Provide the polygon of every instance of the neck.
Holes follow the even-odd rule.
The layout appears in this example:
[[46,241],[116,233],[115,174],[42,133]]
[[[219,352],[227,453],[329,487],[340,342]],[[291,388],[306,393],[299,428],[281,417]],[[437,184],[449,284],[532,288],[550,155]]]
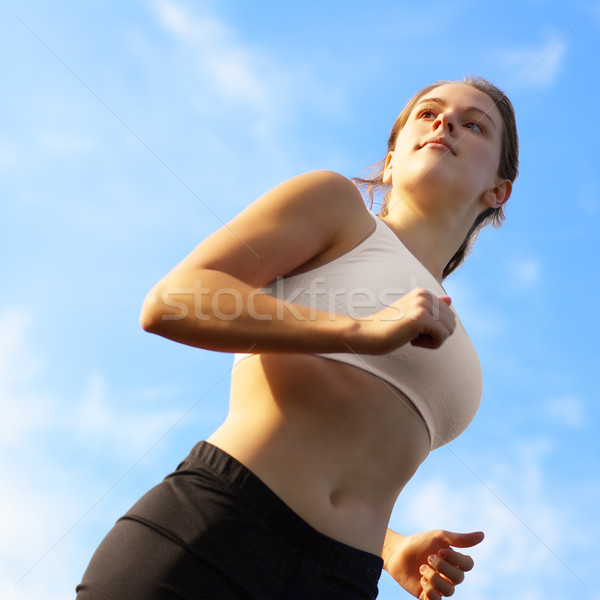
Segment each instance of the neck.
[[433,215],[417,210],[405,197],[401,202],[391,198],[389,205],[391,209],[383,219],[392,229],[407,248],[441,284],[444,269],[463,242],[477,214],[469,215],[446,214],[442,211],[438,211]]

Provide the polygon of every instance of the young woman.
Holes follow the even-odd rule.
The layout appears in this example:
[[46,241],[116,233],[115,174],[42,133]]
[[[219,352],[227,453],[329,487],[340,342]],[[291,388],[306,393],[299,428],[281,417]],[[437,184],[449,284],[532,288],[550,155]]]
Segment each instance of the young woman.
[[413,596],[431,600],[450,595],[474,564],[470,557],[454,549],[471,547],[483,540],[483,533],[458,534],[439,529],[405,537],[386,528],[396,499],[429,452],[459,435],[473,418],[481,399],[481,375],[478,357],[440,282],[461,263],[477,232],[489,222],[500,223],[517,174],[518,144],[513,107],[501,91],[482,79],[437,83],[417,92],[394,123],[386,157],[372,178],[355,181],[385,195],[379,217],[369,212],[355,183],[331,172],[313,172],[290,179],[264,195],[201,244],[154,287],[142,307],[143,329],[192,346],[236,354],[228,418],[207,440],[199,443],[177,470],[149,492],[115,525],[94,555],[78,589],[78,599],[375,599],[382,566]]

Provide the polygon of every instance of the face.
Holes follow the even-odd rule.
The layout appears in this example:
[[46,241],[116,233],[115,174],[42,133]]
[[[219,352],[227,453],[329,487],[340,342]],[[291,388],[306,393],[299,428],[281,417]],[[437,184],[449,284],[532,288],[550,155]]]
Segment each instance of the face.
[[405,197],[420,197],[420,201],[438,208],[441,202],[456,209],[460,206],[468,206],[483,203],[482,209],[495,202],[507,199],[506,194],[501,194],[498,185],[511,186],[498,176],[504,126],[501,115],[493,100],[486,93],[464,84],[444,84],[426,93],[414,106],[403,129],[399,132],[394,150],[388,154],[383,178],[385,183],[392,182],[392,194],[391,203]]

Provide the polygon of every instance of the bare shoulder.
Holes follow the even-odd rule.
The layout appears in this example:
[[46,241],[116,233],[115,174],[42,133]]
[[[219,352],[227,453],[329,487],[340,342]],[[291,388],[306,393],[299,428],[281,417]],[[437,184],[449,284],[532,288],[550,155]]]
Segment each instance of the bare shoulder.
[[295,214],[296,223],[306,222],[316,231],[320,231],[329,246],[333,244],[344,243],[344,238],[353,238],[356,230],[363,230],[373,223],[361,194],[354,182],[342,175],[332,171],[320,170],[306,173],[292,178],[278,186],[256,202],[273,203],[272,208],[277,212]]
[[269,283],[279,276],[289,274],[303,265],[312,263],[333,247],[343,245],[347,239],[355,238],[354,233],[357,227],[366,227],[371,219],[360,192],[351,180],[333,171],[320,170],[302,174],[287,180],[268,191],[250,204],[238,215],[206,239],[180,264],[181,268],[210,269],[225,272],[253,286],[261,287]]
[[282,209],[291,209],[297,211],[306,210],[313,221],[322,218],[327,218],[335,225],[339,225],[366,211],[362,196],[354,183],[346,177],[336,172],[325,170],[319,170],[302,174],[292,178],[275,187],[257,201],[277,205]]

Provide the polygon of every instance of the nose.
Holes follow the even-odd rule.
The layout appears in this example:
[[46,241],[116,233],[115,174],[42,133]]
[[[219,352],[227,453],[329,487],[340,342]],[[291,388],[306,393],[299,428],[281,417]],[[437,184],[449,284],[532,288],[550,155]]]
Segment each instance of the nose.
[[440,129],[444,130],[447,126],[449,132],[452,133],[455,128],[455,124],[452,115],[448,113],[444,112],[440,112],[434,121],[433,126],[434,130]]

